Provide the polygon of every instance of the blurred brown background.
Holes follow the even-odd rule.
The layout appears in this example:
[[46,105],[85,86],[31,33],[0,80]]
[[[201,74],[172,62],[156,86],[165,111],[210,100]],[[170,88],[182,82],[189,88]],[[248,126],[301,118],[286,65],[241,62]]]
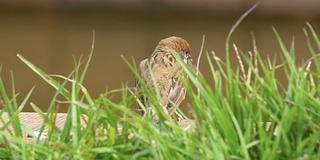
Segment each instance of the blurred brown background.
[[[189,42],[192,48],[193,59],[196,60],[201,46],[202,36],[206,36],[204,51],[215,51],[218,56],[225,58],[225,40],[230,29],[240,16],[257,1],[251,0],[233,0],[217,1],[201,0],[195,1],[189,0],[185,1],[179,0],[175,1],[165,0],[113,0],[105,1],[95,0],[91,1],[85,0],[50,0],[46,1],[36,0],[23,1],[19,0],[1,0],[0,5],[0,63],[2,67],[1,75],[9,93],[11,89],[11,81],[10,70],[14,73],[16,91],[20,92],[19,99],[23,98],[34,85],[36,86],[30,101],[45,110],[54,94],[54,89],[47,84],[15,56],[19,53],[47,73],[67,76],[74,68],[73,57],[88,56],[91,48],[93,29],[96,34],[94,55],[85,80],[85,86],[94,98],[108,90],[120,88],[123,83],[127,83],[132,87],[134,76],[120,57],[122,55],[131,60],[132,56],[138,62],[150,55],[160,39],[174,35],[183,37]],[[252,44],[251,31],[255,34],[259,51],[264,56],[277,54],[281,53],[276,39],[272,30],[272,25],[276,28],[288,46],[291,42],[292,36],[295,37],[297,57],[306,59],[310,56],[303,31],[307,21],[311,23],[317,33],[320,33],[320,1],[316,0],[265,0],[243,21],[232,36],[231,43],[235,43],[244,51],[252,50]],[[205,57],[203,57],[200,69],[205,75],[210,76]],[[121,96],[115,96],[113,100],[118,101]],[[24,111],[33,111],[29,106]],[[59,111],[67,111],[63,106]]]

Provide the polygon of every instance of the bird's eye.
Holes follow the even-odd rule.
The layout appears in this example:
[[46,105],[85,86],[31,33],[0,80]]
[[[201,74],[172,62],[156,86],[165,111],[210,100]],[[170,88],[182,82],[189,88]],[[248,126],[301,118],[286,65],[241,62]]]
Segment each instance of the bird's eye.
[[187,51],[183,51],[183,56],[185,59],[189,59],[190,57],[190,52],[186,50]]

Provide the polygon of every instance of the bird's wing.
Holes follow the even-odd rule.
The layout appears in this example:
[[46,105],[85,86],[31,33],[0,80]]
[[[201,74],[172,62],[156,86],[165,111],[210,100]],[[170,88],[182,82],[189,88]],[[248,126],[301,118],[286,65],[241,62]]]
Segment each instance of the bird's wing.
[[[140,101],[141,101],[141,103],[145,105],[146,99],[146,98],[141,92],[141,88],[142,90],[140,82],[136,77],[135,79],[135,84],[136,92],[138,96]],[[148,59],[143,59],[145,60],[141,61],[138,67],[138,73],[142,80],[145,81],[145,75],[143,75],[145,71],[147,68]],[[142,115],[144,114],[144,112],[139,104],[138,107]]]
[[[141,61],[138,67],[138,73],[141,79],[144,80],[145,80],[145,77],[144,72],[148,69],[148,65],[147,62],[148,64],[148,59],[143,59],[145,60]],[[135,86],[138,92],[139,91],[141,90],[141,85],[138,79],[136,77],[135,80]]]
[[172,111],[174,111],[181,103],[185,98],[186,94],[186,91],[182,83],[178,77],[176,78],[172,78],[170,79],[171,87],[168,94],[168,99],[169,101],[167,105],[167,109],[170,115],[171,113],[172,115]]

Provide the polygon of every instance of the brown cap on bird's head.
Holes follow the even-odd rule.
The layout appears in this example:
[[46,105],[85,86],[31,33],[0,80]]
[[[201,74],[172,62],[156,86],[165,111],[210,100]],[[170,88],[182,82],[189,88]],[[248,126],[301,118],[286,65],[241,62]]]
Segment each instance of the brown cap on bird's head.
[[189,43],[184,39],[180,37],[177,37],[173,36],[161,40],[157,46],[153,54],[157,53],[158,55],[160,51],[161,52],[168,52],[168,50],[172,49],[176,51],[181,57],[183,59],[191,59],[190,50],[191,50],[190,47]]
[[177,53],[181,53],[182,51],[186,51],[190,52],[190,46],[186,40],[180,37],[179,37],[171,36],[173,37],[166,38],[161,40],[158,45],[160,45],[168,47],[175,50]]

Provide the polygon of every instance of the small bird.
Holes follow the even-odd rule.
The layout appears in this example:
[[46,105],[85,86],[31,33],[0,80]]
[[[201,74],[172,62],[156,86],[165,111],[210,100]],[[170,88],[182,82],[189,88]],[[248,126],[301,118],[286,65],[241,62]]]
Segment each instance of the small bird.
[[[192,64],[192,60],[190,52],[190,47],[188,43],[184,38],[178,37],[173,36],[168,38],[162,39],[158,44],[150,57],[141,61],[138,67],[138,73],[142,80],[147,84],[149,84],[150,89],[155,89],[157,86],[160,96],[160,103],[165,114],[169,116],[170,120],[173,112],[178,116],[180,120],[184,118],[176,111],[176,109],[185,98],[186,94],[186,91],[182,83],[179,78],[183,76],[183,70],[181,66],[173,54],[173,51],[175,51],[183,61],[193,69],[195,70],[195,66]],[[143,94],[139,100],[146,106],[147,111],[154,110],[153,106]],[[136,77],[135,82],[135,86],[138,92],[141,91],[141,86],[139,82]],[[145,115],[144,111],[141,111],[142,115]]]

